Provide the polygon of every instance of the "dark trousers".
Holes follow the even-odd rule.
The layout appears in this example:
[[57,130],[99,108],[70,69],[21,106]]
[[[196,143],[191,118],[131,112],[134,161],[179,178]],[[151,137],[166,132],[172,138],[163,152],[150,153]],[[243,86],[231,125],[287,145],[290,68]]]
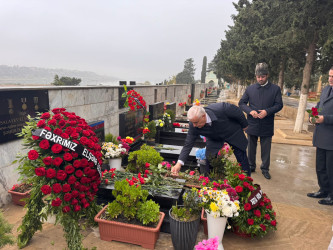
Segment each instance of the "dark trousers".
[[316,171],[318,180],[318,184],[321,192],[327,192],[332,199],[333,197],[333,150],[327,150],[319,148],[317,148],[316,151]]
[[243,171],[245,171],[248,176],[251,176],[251,172],[247,155],[246,156],[246,151],[244,151],[235,146],[230,144],[230,145],[233,150],[233,152],[236,158],[238,163],[240,163]]
[[[262,162],[261,167],[260,167],[263,172],[269,172],[270,160],[271,144],[272,138],[271,136],[265,137],[261,136],[260,138],[261,154],[261,158]],[[255,169],[256,167],[256,154],[257,148],[258,136],[250,135],[248,135],[248,159],[250,167]]]

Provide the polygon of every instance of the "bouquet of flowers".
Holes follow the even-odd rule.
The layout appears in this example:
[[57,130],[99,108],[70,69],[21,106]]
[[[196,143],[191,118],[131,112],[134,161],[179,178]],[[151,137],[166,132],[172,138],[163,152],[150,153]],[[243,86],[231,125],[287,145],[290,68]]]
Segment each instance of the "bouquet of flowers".
[[200,102],[197,98],[194,103],[193,104],[193,105],[200,106]]
[[221,190],[214,188],[203,187],[199,192],[200,197],[201,195],[203,201],[201,205],[205,210],[208,213],[215,217],[235,217],[239,215],[238,210],[240,209],[239,202],[233,195],[228,195],[236,192],[229,185],[228,189],[230,190],[224,189]]
[[200,242],[195,246],[195,250],[217,250],[218,248],[219,240],[217,235],[216,237],[208,239],[209,240],[204,240]]
[[186,104],[186,102],[181,102],[178,104],[180,107],[184,107]]
[[163,120],[161,119],[153,121],[155,122],[156,127],[164,127],[165,124]]
[[126,101],[125,102],[124,107],[129,107],[131,111],[132,110],[141,109],[145,109],[147,108],[146,103],[144,99],[139,93],[134,90],[131,90],[127,91],[127,89],[126,85],[124,85],[124,89],[125,91],[122,95],[122,97],[126,97]]
[[315,124],[316,123],[315,119],[320,117],[318,117],[320,111],[321,110],[314,107],[311,108],[313,109],[309,109],[305,110],[309,113],[310,120],[311,118],[311,123]]
[[117,145],[111,142],[104,142],[102,146],[102,150],[103,158],[106,159],[119,158],[127,154],[127,149],[122,146],[124,145],[121,144]]

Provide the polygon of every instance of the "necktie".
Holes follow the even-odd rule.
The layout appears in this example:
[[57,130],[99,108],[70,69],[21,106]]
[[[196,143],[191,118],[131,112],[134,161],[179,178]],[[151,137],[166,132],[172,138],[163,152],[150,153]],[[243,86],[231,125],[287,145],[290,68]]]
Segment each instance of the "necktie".
[[332,87],[329,89],[328,98],[329,98],[333,96],[333,92]]

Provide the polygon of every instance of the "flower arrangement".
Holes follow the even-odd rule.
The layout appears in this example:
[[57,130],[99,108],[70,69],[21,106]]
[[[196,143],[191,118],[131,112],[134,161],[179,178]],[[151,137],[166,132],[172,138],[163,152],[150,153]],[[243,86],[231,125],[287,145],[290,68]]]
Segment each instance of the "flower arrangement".
[[[133,144],[135,141],[135,139],[131,137],[127,136],[126,138],[122,138],[119,136],[118,136],[117,140],[121,142],[123,144],[125,143],[129,145]],[[124,148],[124,145],[123,146]]]
[[142,132],[144,135],[150,133],[151,131],[147,128],[149,127],[145,127]]
[[181,102],[177,105],[181,107],[182,107],[186,106],[186,102]]
[[125,102],[124,107],[128,107],[131,109],[129,110],[143,109],[147,109],[146,103],[144,99],[139,93],[134,90],[131,90],[127,91],[127,87],[125,84],[124,87],[125,93],[123,93],[122,97],[126,97],[126,101]]
[[[25,148],[29,149],[28,154],[18,155],[20,165],[18,168],[21,178],[32,184],[31,193],[31,197],[27,203],[28,213],[24,216],[22,224],[19,228],[18,245],[20,248],[25,246],[37,230],[42,227],[43,218],[46,218],[48,214],[55,214],[57,220],[63,227],[67,244],[69,249],[75,249],[82,248],[79,219],[85,216],[89,221],[93,221],[93,217],[97,210],[95,198],[100,182],[100,177],[99,173],[102,162],[101,148],[98,143],[98,139],[85,120],[72,112],[68,112],[63,108],[56,108],[51,111],[40,114],[35,118],[28,116],[28,121],[19,136],[23,137],[23,144]],[[49,202],[43,202],[46,195]]]
[[200,106],[200,102],[197,98],[194,103],[193,104],[193,105]]
[[238,210],[240,209],[239,202],[233,194],[236,193],[230,185],[227,192],[227,189],[218,190],[217,188],[203,187],[199,192],[199,196],[202,197],[202,206],[206,212],[210,214],[214,217],[236,217],[239,215]]
[[127,149],[122,146],[124,145],[121,144],[117,145],[111,142],[106,142],[102,144],[102,150],[103,158],[106,159],[120,158],[127,154]]
[[313,109],[309,109],[305,110],[309,113],[310,120],[311,118],[311,123],[315,124],[316,123],[315,119],[320,117],[318,117],[320,111],[321,110],[314,107],[311,108]]
[[195,246],[195,250],[217,250],[218,248],[219,240],[217,235],[216,237],[208,239],[209,240],[204,240],[200,242]]
[[165,124],[163,120],[161,119],[153,121],[155,122],[156,127],[164,127]]

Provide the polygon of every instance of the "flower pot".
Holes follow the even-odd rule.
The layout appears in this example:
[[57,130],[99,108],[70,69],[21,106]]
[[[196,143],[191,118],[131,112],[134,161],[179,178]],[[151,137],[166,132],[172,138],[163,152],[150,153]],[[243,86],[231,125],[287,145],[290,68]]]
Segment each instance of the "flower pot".
[[148,139],[144,142],[148,145],[151,146],[155,146],[155,139]]
[[13,203],[21,206],[25,206],[26,202],[21,199],[28,198],[30,197],[30,191],[32,190],[29,190],[23,193],[12,191],[13,190],[8,190],[8,193],[10,193],[12,197],[12,201]]
[[101,240],[110,241],[119,241],[134,244],[140,245],[145,248],[154,249],[157,240],[159,236],[160,228],[162,224],[165,214],[162,212],[160,212],[160,220],[155,228],[148,227],[119,222],[102,219],[100,217],[104,212],[107,207],[107,205],[95,216],[94,220],[98,223],[99,227],[100,236]]
[[213,216],[206,212],[207,216],[208,237],[209,238],[213,238],[217,236],[218,236],[219,240],[218,250],[222,250],[224,249],[222,243],[222,241],[224,233],[227,220],[227,217],[218,217],[214,218]]
[[239,230],[239,226],[233,226],[233,233],[243,238],[251,238],[251,234],[243,232]]
[[121,170],[121,165],[122,159],[120,158],[111,158],[113,159],[109,159],[109,163],[110,169],[113,168],[115,168],[117,170]]
[[204,217],[205,213],[205,211],[206,210],[202,209],[201,217],[201,221],[203,225],[204,230],[204,234],[207,235],[208,235],[207,220],[207,219],[208,218]]
[[173,245],[175,250],[191,250],[194,248],[196,241],[198,231],[200,222],[200,217],[197,219],[193,221],[185,222],[179,221],[173,218],[171,213],[172,209],[172,207],[169,211],[170,229],[172,240]]

